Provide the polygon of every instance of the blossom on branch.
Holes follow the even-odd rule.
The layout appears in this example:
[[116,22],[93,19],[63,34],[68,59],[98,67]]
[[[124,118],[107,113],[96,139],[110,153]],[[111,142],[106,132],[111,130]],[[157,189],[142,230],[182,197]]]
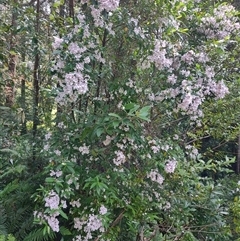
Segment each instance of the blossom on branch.
[[105,9],[107,11],[112,11],[116,10],[116,9],[119,5],[120,0],[99,0],[100,9]]
[[174,173],[177,163],[175,160],[170,160],[166,163],[165,168],[165,172],[168,173]]

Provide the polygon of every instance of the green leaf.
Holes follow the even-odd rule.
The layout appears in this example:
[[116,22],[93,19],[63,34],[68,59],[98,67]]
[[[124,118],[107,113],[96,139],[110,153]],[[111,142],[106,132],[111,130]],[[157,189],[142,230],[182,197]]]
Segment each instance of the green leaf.
[[125,104],[124,107],[126,110],[129,110],[135,107],[133,106],[136,104],[132,103],[127,103],[129,104]]
[[102,128],[98,128],[96,131],[97,138],[98,137],[100,137],[103,132],[104,134],[104,128],[100,127]]
[[11,50],[8,52],[12,55],[17,55],[17,53],[15,51]]
[[0,152],[5,152],[13,154],[17,156],[19,156],[19,153],[13,150],[6,148],[2,149],[0,149]]
[[97,183],[95,182],[91,184],[90,189],[93,189],[96,185],[97,187]]
[[144,116],[138,115],[139,118],[146,121],[150,121],[150,119]]
[[65,219],[68,220],[68,216],[60,209],[58,210],[60,215]]
[[60,229],[60,233],[63,235],[72,235],[71,231],[65,227],[61,226]]
[[56,181],[56,179],[51,177],[48,177],[44,180],[48,183],[55,183]]
[[114,128],[118,127],[120,123],[120,121],[113,121],[112,124]]
[[9,107],[1,106],[0,105],[0,110],[10,110],[10,108]]
[[22,164],[18,165],[15,167],[15,170],[19,173],[20,173],[26,169],[26,166],[24,165],[20,165]]
[[138,105],[133,103],[129,103],[124,106],[126,110],[129,110],[128,116],[129,114],[130,116],[136,111],[140,108],[140,105]]
[[118,118],[120,121],[122,118],[120,116],[114,113],[110,113],[107,115]]
[[139,112],[140,115],[145,115],[145,116],[149,115],[151,107],[152,106],[144,106],[146,107],[141,108]]
[[57,1],[53,3],[53,7],[56,8],[57,8],[63,4],[62,1]]
[[151,106],[146,106],[142,108],[136,113],[136,115],[137,117],[144,120],[149,121],[151,120],[149,118]]
[[66,165],[67,169],[72,173],[75,173],[75,171],[73,167],[69,165]]

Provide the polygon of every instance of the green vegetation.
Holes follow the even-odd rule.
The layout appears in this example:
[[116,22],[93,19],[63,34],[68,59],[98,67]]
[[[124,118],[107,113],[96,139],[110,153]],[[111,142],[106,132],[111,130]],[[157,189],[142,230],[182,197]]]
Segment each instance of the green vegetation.
[[0,3],[0,241],[204,241],[240,241],[240,128],[239,91],[240,41],[239,37],[240,27],[238,3],[221,1],[181,0],[177,1],[153,0],[39,1],[9,0]]

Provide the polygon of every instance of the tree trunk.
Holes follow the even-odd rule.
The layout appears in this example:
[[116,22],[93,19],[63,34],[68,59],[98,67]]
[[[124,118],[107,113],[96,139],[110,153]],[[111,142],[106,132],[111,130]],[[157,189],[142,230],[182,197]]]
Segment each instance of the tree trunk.
[[21,121],[22,123],[21,134],[23,135],[27,133],[26,122],[25,114],[26,108],[26,95],[25,91],[26,89],[25,78],[22,78],[21,81],[21,106],[24,116]]
[[9,55],[8,70],[9,76],[7,80],[6,79],[5,90],[5,105],[9,107],[12,107],[14,103],[14,89],[16,74],[16,61],[17,57],[15,52],[16,40],[15,32],[16,28],[17,12],[17,0],[14,0],[13,5],[12,15],[11,26],[12,29],[10,35],[10,42],[9,46],[10,46],[9,50]]
[[[36,12],[36,16],[35,35],[35,57],[33,75],[33,127],[32,132],[33,130],[33,141],[35,141],[35,138],[37,134],[37,129],[39,122],[38,114],[39,94],[39,65],[40,60],[38,44],[39,25],[39,21],[40,15],[39,17],[40,11],[40,0],[37,0]],[[34,145],[33,148],[33,162],[36,162],[36,149]]]
[[238,147],[237,154],[236,169],[236,173],[239,174],[240,172],[240,135],[239,133],[238,140]]
[[74,0],[69,0],[69,18],[70,16],[73,20],[74,23]]
[[[64,10],[66,1],[65,0],[61,6],[60,4],[59,10],[60,22],[58,23],[59,27],[60,29],[62,24],[63,27],[64,25],[64,20],[65,14]],[[60,121],[61,117],[62,109],[61,105],[57,104],[56,122],[56,126]],[[60,86],[58,82],[57,84],[57,88],[60,88]],[[60,33],[60,37],[62,37],[61,35]],[[60,32],[62,31],[57,31]]]

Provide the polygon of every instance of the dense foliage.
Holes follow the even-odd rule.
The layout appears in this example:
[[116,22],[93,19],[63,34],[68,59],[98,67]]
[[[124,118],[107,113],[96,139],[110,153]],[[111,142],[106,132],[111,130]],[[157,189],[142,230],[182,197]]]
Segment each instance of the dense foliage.
[[117,0],[80,1],[76,3],[72,1],[13,1],[9,5],[1,3],[3,26],[0,30],[2,47],[1,62],[2,68],[0,80],[4,95],[0,96],[1,104],[0,131],[0,166],[0,240],[71,240],[75,241],[166,240],[198,241],[209,240],[240,240],[240,207],[238,178],[231,174],[231,167],[234,163],[236,155],[233,150],[226,153],[231,141],[236,139],[239,134],[239,112],[235,107],[238,102],[239,70],[239,13],[230,3],[193,0],[170,1],[160,0],[121,1]]

